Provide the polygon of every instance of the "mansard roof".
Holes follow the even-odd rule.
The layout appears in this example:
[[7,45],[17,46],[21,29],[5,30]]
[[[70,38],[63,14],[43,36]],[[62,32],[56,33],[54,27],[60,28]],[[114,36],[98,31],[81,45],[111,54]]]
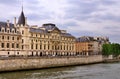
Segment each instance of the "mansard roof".
[[[10,23],[9,24],[9,28],[7,24],[7,22],[0,22],[0,32],[2,27],[3,28],[4,28],[6,32],[7,30],[7,28],[11,29],[9,30],[12,31],[12,29],[15,29],[15,33],[16,32],[16,28],[14,26],[14,24]],[[17,32],[17,34],[20,34],[20,32]]]
[[43,24],[43,26],[39,28],[34,28],[30,27],[30,32],[37,33],[49,33],[53,31],[54,30],[58,30],[61,36],[70,37],[76,38],[75,37],[68,33],[62,33],[61,30],[58,29],[55,24],[49,23],[47,24]]
[[85,36],[77,38],[77,40],[75,41],[80,42],[87,42],[94,41],[96,40],[92,37],[88,36]]
[[16,24],[20,25],[23,24],[21,25],[25,25],[25,19],[24,12],[22,10],[20,17],[19,15],[18,23]]
[[[7,28],[8,26],[7,27],[7,22],[0,22],[0,29],[2,27]],[[14,28],[14,24],[10,23],[9,24],[9,28]]]
[[57,25],[50,23],[46,23],[48,24],[43,24],[43,26],[42,27],[49,31],[52,31],[56,29],[56,30],[61,31],[55,26]]
[[75,37],[68,33],[61,33],[61,36],[70,37],[76,38]]
[[47,33],[47,30],[40,29],[38,28],[30,28],[30,32],[37,33]]

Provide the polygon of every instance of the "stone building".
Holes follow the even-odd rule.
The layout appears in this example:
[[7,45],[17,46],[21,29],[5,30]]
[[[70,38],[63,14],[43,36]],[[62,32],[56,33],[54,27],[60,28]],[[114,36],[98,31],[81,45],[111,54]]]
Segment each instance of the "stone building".
[[24,14],[23,9],[21,13],[21,14],[18,20],[18,22],[16,22],[16,17],[14,20],[14,24],[10,23],[8,22],[10,21],[4,22],[0,22],[0,55],[3,56],[5,55],[10,56],[43,56],[61,56],[65,55],[66,56],[70,55],[74,55],[76,54],[75,49],[75,37],[70,34],[65,31],[67,30],[61,30],[54,24],[50,23],[44,24],[40,27],[36,26],[31,26],[27,24],[27,20]]
[[88,36],[85,36],[77,38],[76,43],[75,47],[76,45],[75,49],[76,47],[76,53],[80,53],[80,55],[88,55],[86,56],[91,55],[96,55],[101,54],[102,50],[102,45],[106,43],[109,43],[109,39],[106,37],[107,38],[103,37],[92,37]]

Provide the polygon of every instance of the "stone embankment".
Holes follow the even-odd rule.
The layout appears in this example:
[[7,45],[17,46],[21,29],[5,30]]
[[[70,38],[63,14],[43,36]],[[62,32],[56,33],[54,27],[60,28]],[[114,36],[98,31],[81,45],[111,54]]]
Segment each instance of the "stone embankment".
[[103,63],[113,63],[120,62],[120,59],[106,59],[108,60],[103,60]]
[[48,68],[53,67],[68,66],[76,65],[89,64],[101,62],[103,61],[102,56],[103,55],[97,55],[95,56],[90,56],[82,57],[78,56],[74,57],[51,57],[35,58],[14,58],[0,59],[0,72],[3,71],[9,71],[20,70],[35,69]]

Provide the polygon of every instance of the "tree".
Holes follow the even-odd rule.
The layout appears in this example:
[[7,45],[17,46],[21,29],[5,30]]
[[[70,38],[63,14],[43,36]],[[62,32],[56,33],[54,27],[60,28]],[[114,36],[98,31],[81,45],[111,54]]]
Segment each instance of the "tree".
[[103,55],[107,56],[110,55],[114,55],[116,57],[120,55],[120,44],[116,43],[112,43],[114,44],[103,44],[102,49],[102,51]]

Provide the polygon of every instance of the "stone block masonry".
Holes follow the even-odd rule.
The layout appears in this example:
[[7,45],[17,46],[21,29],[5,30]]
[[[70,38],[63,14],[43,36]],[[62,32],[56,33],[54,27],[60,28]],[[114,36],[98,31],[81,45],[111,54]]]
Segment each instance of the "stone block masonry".
[[56,57],[40,58],[24,58],[8,59],[1,59],[0,62],[0,71],[9,71],[20,70],[35,69],[47,68],[54,67],[67,66],[76,65],[89,64],[94,63],[101,62],[103,61],[102,56],[103,55],[98,55],[94,56],[80,57],[79,56],[77,57]]

